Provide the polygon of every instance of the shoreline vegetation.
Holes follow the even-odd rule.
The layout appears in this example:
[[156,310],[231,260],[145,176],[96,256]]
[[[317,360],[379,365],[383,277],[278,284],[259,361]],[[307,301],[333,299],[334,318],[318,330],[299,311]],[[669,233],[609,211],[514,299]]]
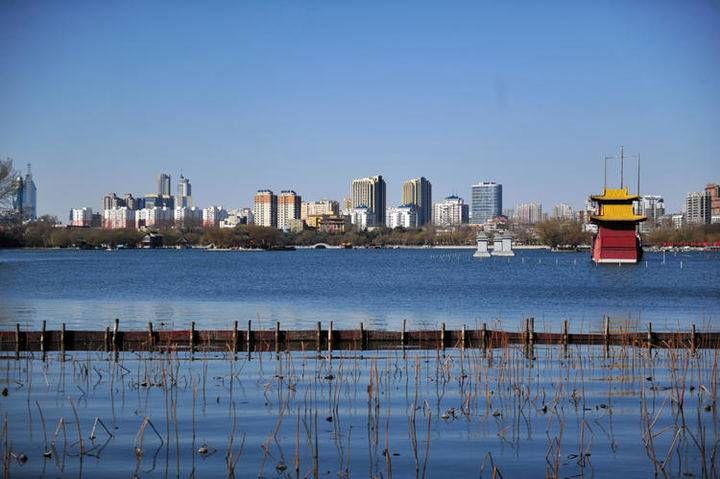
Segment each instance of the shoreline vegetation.
[[[0,225],[0,248],[69,248],[92,249],[124,247],[129,248],[137,247],[148,233],[161,235],[163,247],[209,247],[219,249],[272,249],[296,247],[308,247],[319,244],[335,247],[367,247],[374,248],[395,247],[474,248],[476,243],[477,228],[472,225],[462,225],[449,230],[443,230],[430,226],[420,229],[397,229],[378,228],[368,231],[354,231],[338,234],[332,234],[309,229],[298,232],[284,232],[274,228],[254,225],[240,225],[234,228],[208,228],[120,229],[86,228],[65,227],[58,224],[56,218],[45,216],[31,223]],[[583,230],[581,222],[553,220],[542,221],[532,227],[519,227],[511,228],[515,248],[547,248],[573,250],[590,244],[591,234]],[[647,247],[659,247],[670,244],[700,245],[720,243],[720,224],[689,226],[681,229],[659,228],[643,235],[643,244]]]

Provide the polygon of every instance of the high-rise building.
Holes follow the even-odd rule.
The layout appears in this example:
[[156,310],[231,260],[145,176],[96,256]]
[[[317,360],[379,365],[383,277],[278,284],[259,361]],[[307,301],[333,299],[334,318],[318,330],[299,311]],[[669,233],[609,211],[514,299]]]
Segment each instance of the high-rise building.
[[465,204],[463,199],[456,196],[448,196],[441,202],[435,203],[433,214],[433,221],[435,225],[443,227],[456,226],[461,224],[468,223],[469,217],[469,205]]
[[170,175],[165,173],[161,173],[157,178],[157,195],[162,196],[171,196],[171,179]]
[[643,195],[637,205],[637,213],[642,216],[646,216],[647,220],[639,225],[641,233],[647,232],[658,226],[660,220],[665,214],[664,200],[662,196],[656,195]]
[[90,227],[92,224],[93,213],[91,208],[85,207],[81,208],[74,208],[70,210],[69,221],[70,226],[79,227]]
[[172,226],[174,223],[175,213],[173,209],[162,207],[152,207],[148,208],[143,208],[135,211],[135,229],[148,228],[166,228]]
[[482,182],[472,186],[471,217],[470,222],[473,224],[482,224],[502,214],[502,185],[494,182]]
[[516,209],[516,217],[520,225],[521,224],[528,225],[532,225],[538,223],[542,220],[542,205],[539,203],[526,203],[522,204],[519,204]]
[[431,184],[425,177],[421,177],[404,181],[402,189],[402,205],[416,205],[417,219],[418,226],[423,226],[431,222],[432,216],[432,189]]
[[393,208],[388,208],[386,212],[386,226],[391,229],[401,227],[409,229],[416,228],[419,226],[418,209],[416,205],[411,204],[409,205],[403,205]]
[[381,225],[385,224],[386,202],[386,185],[381,175],[376,176],[356,179],[352,181],[351,186],[353,211],[360,207],[366,207],[372,219],[372,225]]
[[300,218],[305,219],[310,216],[333,215],[339,215],[339,205],[337,201],[323,199],[318,201],[308,202],[301,202],[301,213]]
[[116,195],[116,193],[109,193],[103,197],[103,201],[102,208],[103,210],[122,207],[126,206],[124,200]]
[[136,198],[130,193],[125,193],[123,200],[123,205],[128,207],[128,208],[133,210],[137,210],[141,209],[145,207],[145,203],[144,198]]
[[277,227],[277,196],[270,190],[258,190],[255,196],[254,203],[254,210],[255,224],[260,226],[273,227]]
[[148,208],[156,207],[161,208],[166,208],[174,210],[175,206],[174,197],[171,195],[161,195],[149,194],[144,196],[143,203],[144,203],[143,207]]
[[710,222],[710,213],[708,197],[704,192],[691,192],[687,194],[685,204],[685,224],[706,224]]
[[292,190],[282,190],[277,199],[277,228],[283,230],[289,230],[291,220],[300,219],[301,200],[301,196]]
[[375,226],[373,213],[368,207],[364,206],[360,206],[353,209],[351,216],[351,223],[356,229],[361,230],[366,230],[371,227]]
[[709,211],[710,218],[709,222],[715,224],[720,222],[720,185],[712,183],[705,186],[705,192],[707,199]]
[[13,185],[12,207],[14,211],[25,219],[29,219],[33,220],[37,218],[37,208],[36,204],[37,196],[37,188],[34,182],[30,164],[28,163],[26,177],[19,176],[14,180]]
[[203,215],[203,210],[195,207],[177,207],[174,211],[174,219],[175,225],[179,227],[190,228],[202,225]]
[[103,210],[103,227],[107,229],[118,229],[135,228],[135,211],[124,206],[113,208]]
[[553,208],[553,217],[557,219],[570,219],[574,218],[574,212],[573,208],[569,205],[564,203],[557,203]]
[[175,201],[176,207],[192,207],[192,192],[190,180],[181,175],[178,181],[177,191],[177,195]]
[[227,211],[221,206],[211,206],[202,210],[202,219],[203,227],[218,227],[221,221],[225,220],[228,216]]

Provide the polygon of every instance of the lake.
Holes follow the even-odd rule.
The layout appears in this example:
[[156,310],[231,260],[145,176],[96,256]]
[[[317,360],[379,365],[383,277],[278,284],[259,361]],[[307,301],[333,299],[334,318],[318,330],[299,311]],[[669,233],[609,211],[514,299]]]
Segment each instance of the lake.
[[271,328],[279,320],[284,329],[313,328],[317,321],[334,322],[334,328],[355,328],[361,320],[370,329],[397,329],[405,319],[409,328],[434,328],[445,322],[448,328],[477,327],[482,323],[516,330],[524,317],[536,317],[536,330],[558,330],[564,318],[569,320],[571,331],[599,330],[605,313],[615,320],[629,321],[643,328],[651,320],[655,330],[686,328],[694,322],[699,329],[712,328],[720,317],[720,253],[647,253],[639,265],[594,266],[586,253],[556,253],[544,250],[521,250],[512,258],[473,259],[471,250],[413,249],[374,249],[334,250],[329,249],[280,252],[210,252],[199,250],[130,250],[106,251],[48,250],[0,250],[0,327],[11,328],[19,322],[23,328],[38,328],[44,319],[51,330],[64,321],[69,329],[102,329],[118,317],[123,329],[144,329],[150,320],[159,328],[187,328],[191,320],[200,328],[230,328],[233,321],[252,319],[255,328]]

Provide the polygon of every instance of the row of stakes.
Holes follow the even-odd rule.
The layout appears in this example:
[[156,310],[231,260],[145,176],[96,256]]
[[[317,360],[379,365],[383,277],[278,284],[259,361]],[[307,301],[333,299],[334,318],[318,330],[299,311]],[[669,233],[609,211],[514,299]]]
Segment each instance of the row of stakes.
[[[115,319],[112,331],[106,326],[104,337],[104,351],[118,353],[121,349],[119,319]],[[536,336],[533,317],[524,319],[523,342],[525,346],[532,347]],[[232,333],[232,352],[239,352],[240,338],[238,326],[238,321],[234,321]],[[188,346],[191,354],[195,352],[196,344],[196,335],[195,322],[192,321],[188,336]],[[610,318],[605,315],[603,326],[603,340],[606,350],[610,344]],[[253,340],[252,320],[248,320],[245,341],[248,354],[252,352]],[[46,321],[43,321],[40,336],[40,350],[44,358],[47,348]],[[489,331],[485,322],[480,331],[480,342],[483,349],[487,349],[489,345]],[[64,322],[60,330],[60,345],[61,359],[65,356],[67,330]],[[276,321],[274,333],[275,352],[280,353],[281,335],[280,322]],[[570,337],[568,320],[564,320],[562,330],[562,343],[565,348],[570,342]],[[147,343],[151,350],[155,345],[155,333],[152,322],[148,322]],[[316,348],[319,353],[322,348],[323,332],[321,322],[318,321],[316,331]],[[15,334],[15,348],[16,358],[19,358],[21,343],[21,329],[17,322]],[[328,353],[333,351],[333,323],[332,320],[326,333]],[[366,348],[367,336],[364,324],[360,322],[359,327],[361,351]],[[407,345],[406,332],[407,320],[403,320],[400,335],[400,345],[403,349]],[[652,349],[654,342],[652,323],[648,323],[646,342],[648,347]],[[446,326],[443,321],[440,331],[439,346],[444,350],[446,346]],[[463,350],[466,346],[466,326],[463,324],[460,334],[459,346]],[[690,341],[692,350],[696,349],[696,327],[693,323],[691,328]]]

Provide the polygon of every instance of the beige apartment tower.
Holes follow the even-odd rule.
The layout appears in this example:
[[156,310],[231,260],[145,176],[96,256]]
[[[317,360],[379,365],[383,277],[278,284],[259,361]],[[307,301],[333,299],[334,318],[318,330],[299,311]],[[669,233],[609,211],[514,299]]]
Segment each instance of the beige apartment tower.
[[420,227],[430,223],[432,219],[432,189],[431,184],[425,177],[421,177],[404,181],[402,189],[402,205],[415,205],[417,212],[417,225]]
[[260,226],[273,227],[277,227],[277,215],[278,217],[277,196],[270,190],[258,190],[255,196],[253,213],[255,218],[255,224]]
[[293,219],[294,220],[300,219],[301,215],[301,198],[294,190],[284,190],[279,194],[277,201],[277,228],[283,230],[289,230]]
[[352,197],[352,205],[353,209],[363,207],[367,208],[370,216],[372,225],[385,225],[386,196],[386,185],[381,175],[356,179],[352,181],[351,187]]

